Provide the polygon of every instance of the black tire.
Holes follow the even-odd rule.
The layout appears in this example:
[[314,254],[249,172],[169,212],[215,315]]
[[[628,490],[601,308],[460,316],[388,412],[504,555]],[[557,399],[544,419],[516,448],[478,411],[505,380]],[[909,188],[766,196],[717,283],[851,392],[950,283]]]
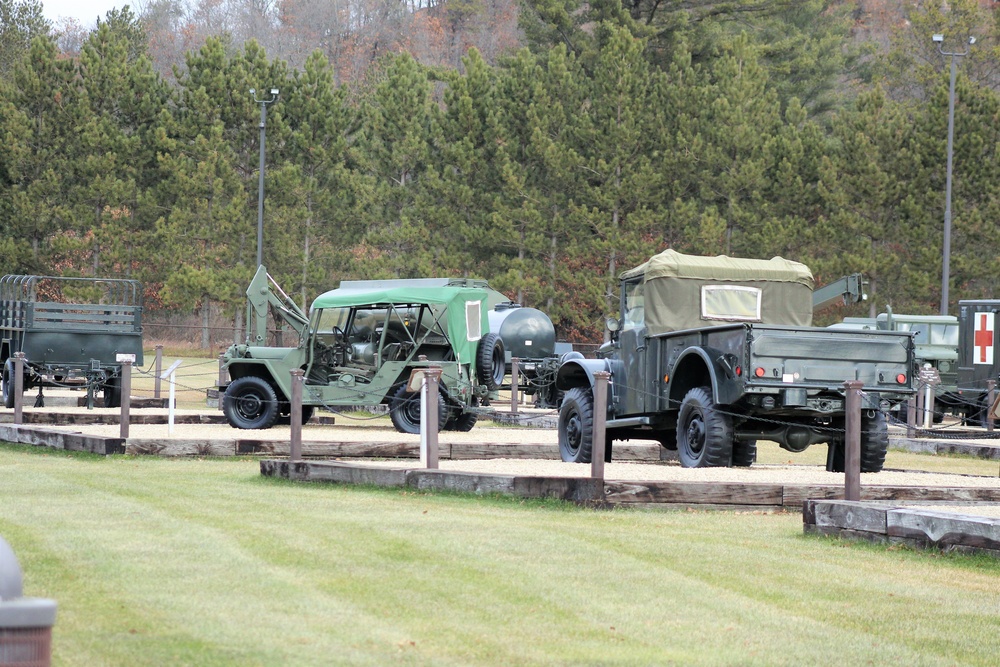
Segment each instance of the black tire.
[[592,391],[588,388],[577,387],[568,390],[564,396],[560,410],[558,425],[558,436],[561,459],[565,462],[586,463],[591,462],[593,447],[593,430],[594,412]]
[[501,386],[506,375],[506,367],[505,352],[502,340],[497,333],[488,333],[479,342],[476,360],[476,377],[479,383],[486,386],[489,391],[494,391]]
[[[389,404],[391,422],[398,432],[414,434],[419,434],[420,430],[422,413],[421,408],[421,397],[420,392],[409,392],[404,384],[399,386]],[[442,430],[448,422],[448,409],[442,392],[438,391],[438,431]]]
[[312,418],[315,412],[315,406],[309,405],[303,405],[301,408],[301,423],[304,425],[309,422]]
[[756,461],[757,447],[757,440],[737,440],[733,442],[732,457],[732,467],[750,467]]
[[662,430],[656,432],[655,438],[665,450],[677,451],[677,435],[676,430]]
[[229,384],[224,395],[223,404],[223,411],[231,427],[243,429],[267,429],[274,425],[279,416],[279,402],[275,389],[268,381],[256,376],[246,376],[235,380]]
[[454,415],[449,419],[446,425],[446,430],[462,432],[470,432],[478,420],[478,414],[474,412],[460,412],[456,411]]
[[[860,447],[860,472],[880,472],[883,468],[888,446],[888,430],[885,415],[880,412],[873,417],[863,417],[861,422]],[[846,446],[843,439],[839,439],[830,442],[828,446],[827,471],[841,473],[846,471]]]
[[697,387],[689,390],[682,402],[678,415],[677,436],[679,457],[683,467],[729,467],[732,461],[733,449],[733,429],[730,417],[717,410],[712,400],[710,387]]
[[104,408],[117,408],[121,407],[121,375],[116,375],[108,378],[103,387]]
[[845,445],[843,440],[831,440],[828,444],[828,452],[826,470],[830,472],[834,472],[841,473],[845,471]]
[[14,378],[15,372],[13,359],[7,359],[3,366],[2,375],[2,395],[5,408],[13,408],[15,400],[14,383]]
[[863,417],[861,423],[860,452],[860,472],[880,472],[883,468],[889,443],[887,423],[885,415],[877,411],[874,417]]
[[[305,425],[313,417],[315,406],[302,405],[302,413],[301,424]],[[288,406],[289,412],[280,412],[278,417],[275,422],[276,425],[291,425],[290,412],[290,407],[283,403],[283,409]]]

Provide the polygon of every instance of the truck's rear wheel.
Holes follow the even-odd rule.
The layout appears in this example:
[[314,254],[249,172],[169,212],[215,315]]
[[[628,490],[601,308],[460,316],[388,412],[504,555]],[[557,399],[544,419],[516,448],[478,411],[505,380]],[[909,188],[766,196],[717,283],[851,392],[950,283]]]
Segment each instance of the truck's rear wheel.
[[558,436],[561,459],[565,462],[587,463],[591,462],[593,446],[593,421],[594,417],[593,398],[591,390],[577,387],[566,391],[560,410],[558,425]]
[[722,413],[714,405],[709,387],[695,387],[688,392],[682,402],[678,416],[677,434],[679,457],[683,467],[729,467],[732,461],[733,451],[733,429],[730,417]]
[[2,382],[2,396],[5,408],[14,408],[14,402],[13,380],[14,376],[13,361],[9,358],[4,364],[2,371],[2,378],[0,378]]
[[889,442],[887,424],[885,416],[882,412],[876,412],[874,417],[863,417],[861,423],[860,453],[861,461],[860,472],[880,472],[883,468]]
[[733,442],[732,461],[732,467],[749,467],[756,461],[757,447],[757,440],[738,440]]
[[107,380],[103,386],[104,408],[117,408],[121,407],[121,375],[114,375]]
[[268,381],[256,376],[245,376],[230,383],[224,395],[223,412],[231,426],[242,429],[266,429],[273,426],[279,415],[279,404],[275,389]]
[[[389,404],[391,421],[398,432],[414,434],[420,434],[421,418],[421,392],[409,392],[404,384],[398,388]],[[448,420],[448,411],[444,396],[438,391],[438,431],[443,430]]]
[[[860,472],[880,472],[883,468],[888,446],[888,431],[885,415],[879,412],[873,417],[862,417],[860,429]],[[829,443],[827,463],[827,470],[831,472],[846,472],[846,445],[842,438]]]

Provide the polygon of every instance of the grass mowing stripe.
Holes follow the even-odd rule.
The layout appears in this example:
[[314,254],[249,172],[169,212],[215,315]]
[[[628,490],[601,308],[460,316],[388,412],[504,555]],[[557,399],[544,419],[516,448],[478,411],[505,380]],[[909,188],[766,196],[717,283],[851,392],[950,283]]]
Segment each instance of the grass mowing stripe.
[[996,563],[982,559],[959,558],[801,537],[801,516],[703,512],[591,511],[557,503],[293,483],[262,479],[254,460],[171,460],[44,455],[0,446],[0,529],[23,561],[28,595],[55,597],[61,604],[56,630],[56,664],[417,664],[421,665],[652,664],[991,664],[1000,647]]

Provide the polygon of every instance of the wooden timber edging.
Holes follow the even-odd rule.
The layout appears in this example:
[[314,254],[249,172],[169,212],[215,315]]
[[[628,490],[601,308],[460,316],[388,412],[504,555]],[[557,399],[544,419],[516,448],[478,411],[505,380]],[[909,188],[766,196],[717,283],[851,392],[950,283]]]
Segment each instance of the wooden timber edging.
[[[424,490],[445,490],[474,493],[493,493],[538,498],[556,498],[603,506],[692,507],[723,507],[751,509],[799,509],[812,498],[843,498],[844,486],[701,482],[635,481],[597,480],[589,478],[510,475],[499,475],[407,467],[390,468],[335,461],[295,461],[265,459],[260,462],[261,475],[299,481],[407,487]],[[954,488],[941,487],[870,486],[862,488],[862,497],[871,500],[895,500],[1000,502],[1000,489],[971,487]]]
[[125,441],[121,438],[115,438],[103,436],[91,436],[79,433],[33,427],[28,427],[13,425],[0,425],[0,441],[41,446],[64,450],[86,452],[102,455],[121,454],[126,453]]
[[299,481],[367,485],[386,487],[406,487],[419,490],[436,491],[446,490],[478,494],[499,494],[530,498],[556,498],[586,504],[600,503],[603,489],[600,481],[589,478],[546,477],[511,475],[498,475],[419,468],[391,468],[371,466],[355,463],[272,460],[265,459],[259,463],[262,476]]
[[[89,435],[68,431],[49,429],[33,424],[18,425],[0,425],[0,441],[28,444],[108,455],[119,454],[170,456],[221,456],[250,455],[288,456],[290,452],[290,441],[243,438],[235,439],[187,439],[176,437],[122,439],[118,437]],[[386,458],[419,459],[419,443],[399,441],[352,442],[348,441],[325,442],[308,440],[301,443],[303,456],[318,458]],[[556,460],[560,458],[558,445],[553,443],[524,444],[479,442],[475,443],[439,443],[439,457],[443,460],[495,459],[499,458]],[[621,444],[616,447],[616,458],[620,460],[641,461],[659,461],[659,445]]]
[[939,455],[946,454],[962,454],[989,460],[1000,460],[1000,440],[994,441],[998,444],[986,444],[976,443],[955,439],[940,439],[895,437],[891,436],[889,442],[890,448],[901,449],[917,453],[926,453]]
[[[262,440],[243,438],[235,440],[188,440],[177,438],[129,438],[126,444],[126,453],[165,456],[206,456],[263,455],[287,457],[290,453],[290,441]],[[389,441],[316,441],[302,440],[302,455],[311,459],[354,458],[381,458],[420,459],[419,442]],[[529,444],[494,443],[481,442],[477,443],[439,443],[438,448],[440,460],[474,460],[506,458],[560,460],[558,445],[549,443]],[[615,448],[617,460],[642,461],[659,461],[659,445],[628,445]]]
[[[120,412],[95,412],[77,413],[55,412],[36,412],[25,410],[22,414],[22,420],[25,425],[49,424],[54,425],[120,425]],[[208,413],[187,413],[185,414],[175,414],[174,420],[175,424],[226,424],[225,417],[220,413],[216,414]],[[129,416],[129,424],[161,424],[166,425],[168,421],[168,414],[145,414],[132,412]],[[0,423],[13,424],[13,412],[0,412]]]
[[970,507],[970,514],[938,511],[924,507],[908,507],[900,504],[859,502],[836,500],[808,500],[803,505],[803,528],[805,533],[836,536],[843,538],[878,542],[907,544],[911,546],[967,553],[983,553],[1000,557],[1000,517],[973,516],[975,509]]

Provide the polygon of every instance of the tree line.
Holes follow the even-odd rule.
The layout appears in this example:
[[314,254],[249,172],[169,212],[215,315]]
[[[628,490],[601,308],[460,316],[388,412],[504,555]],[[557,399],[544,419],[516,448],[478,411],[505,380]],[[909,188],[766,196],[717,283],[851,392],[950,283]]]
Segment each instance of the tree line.
[[751,27],[707,12],[681,14],[676,4],[531,0],[519,15],[525,46],[490,63],[473,47],[456,68],[427,64],[405,51],[384,55],[352,82],[340,82],[329,55],[318,49],[295,68],[251,40],[235,48],[228,36],[211,37],[165,80],[151,62],[142,21],[128,10],[113,12],[87,35],[75,57],[65,57],[52,34],[36,34],[18,57],[0,58],[0,272],[133,277],[147,284],[147,306],[204,313],[221,308],[239,328],[245,290],[255,269],[260,105],[248,91],[281,90],[267,110],[263,262],[278,282],[302,304],[345,279],[463,276],[483,278],[519,302],[542,309],[552,317],[561,338],[581,342],[601,339],[604,318],[617,307],[616,275],[663,249],[763,258],[779,255],[809,264],[821,285],[859,270],[870,279],[868,311],[936,313],[940,297],[948,100],[948,60],[938,55],[931,33],[979,37],[961,64],[956,93],[951,288],[953,313],[958,299],[996,297],[1000,184],[993,170],[1000,145],[993,13],[972,0],[953,1],[948,11],[916,8],[879,54],[850,36],[852,2],[747,2],[758,13]]

